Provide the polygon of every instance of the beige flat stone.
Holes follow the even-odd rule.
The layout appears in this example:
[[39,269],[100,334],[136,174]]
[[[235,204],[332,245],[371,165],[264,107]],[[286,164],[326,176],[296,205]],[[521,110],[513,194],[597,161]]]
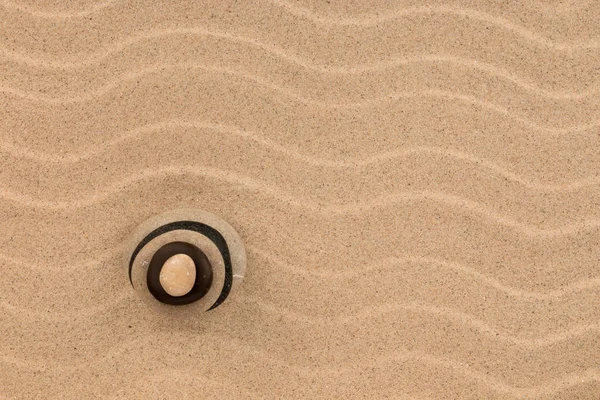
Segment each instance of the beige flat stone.
[[182,296],[190,292],[194,285],[196,277],[196,269],[195,264],[192,258],[185,254],[176,254],[168,259],[164,264],[160,272],[159,280],[162,287],[169,295],[177,297]]

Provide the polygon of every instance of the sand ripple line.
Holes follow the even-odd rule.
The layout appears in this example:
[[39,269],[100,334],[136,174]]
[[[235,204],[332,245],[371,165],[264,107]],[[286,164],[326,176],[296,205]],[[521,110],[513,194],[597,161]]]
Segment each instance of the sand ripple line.
[[64,266],[58,266],[46,264],[44,265],[38,265],[36,262],[19,258],[13,257],[0,253],[0,260],[17,266],[21,268],[31,268],[37,270],[42,270],[56,272],[67,272],[75,270],[84,271],[91,267],[103,265],[107,261],[116,257],[124,250],[124,246],[118,246],[118,247],[101,252],[98,256],[92,259],[82,262],[78,260],[72,263],[68,263]]
[[[450,15],[492,25],[516,35],[538,46],[560,51],[588,50],[600,48],[600,42],[596,40],[569,42],[553,40],[542,34],[528,29],[505,18],[496,16],[490,13],[464,7],[446,6],[448,5],[401,8],[389,12],[349,18],[340,16],[333,17],[320,15],[307,8],[294,5],[289,2],[281,0],[268,0],[272,3],[284,9],[291,14],[297,17],[309,20],[317,24],[332,26],[361,27],[373,27],[408,16],[419,15]],[[84,17],[96,12],[107,8],[118,0],[111,0],[97,4],[85,10],[68,13],[39,11],[29,7],[20,5],[6,0],[2,0],[0,4],[7,8],[13,8],[36,17],[47,18],[59,18],[63,19]]]
[[401,158],[422,154],[430,154],[461,161],[483,167],[498,175],[532,189],[547,192],[570,192],[600,183],[600,177],[589,177],[566,184],[547,184],[537,180],[521,176],[491,161],[460,151],[428,146],[417,146],[385,152],[368,157],[345,160],[334,160],[312,156],[284,146],[266,138],[254,131],[249,131],[237,126],[201,121],[170,120],[146,125],[130,130],[115,138],[100,144],[78,154],[52,154],[19,147],[6,143],[0,143],[0,150],[10,154],[15,157],[29,159],[37,162],[50,163],[72,164],[88,160],[107,152],[110,147],[116,147],[120,144],[134,139],[146,134],[153,134],[169,128],[204,128],[252,141],[268,149],[282,154],[288,157],[317,167],[338,168],[343,169],[362,168]]
[[419,14],[429,15],[434,14],[446,14],[474,20],[480,22],[485,22],[516,34],[534,43],[559,50],[590,49],[600,47],[597,41],[579,42],[572,43],[555,41],[541,34],[514,23],[507,19],[485,12],[465,7],[459,7],[447,5],[412,7],[399,8],[385,13],[364,14],[359,17],[344,17],[340,15],[333,17],[318,14],[306,7],[302,7],[285,0],[268,0],[273,3],[279,5],[298,17],[308,19],[316,23],[324,25],[361,26],[375,26],[404,17]]
[[[135,34],[95,52],[73,56],[67,61],[62,61],[55,58],[48,58],[38,55],[34,57],[6,48],[0,48],[0,53],[15,62],[35,67],[61,69],[59,70],[77,69],[92,66],[100,62],[114,54],[119,53],[136,44],[147,41],[177,35],[183,35],[206,36],[251,46],[293,64],[315,72],[333,74],[355,74],[363,72],[371,72],[390,69],[400,65],[416,62],[448,62],[479,69],[495,75],[502,76],[526,87],[534,84],[499,67],[478,60],[434,54],[424,54],[417,56],[395,59],[352,66],[340,66],[316,63],[312,60],[295,54],[281,47],[261,41],[251,37],[236,35],[222,31],[200,27],[180,27],[177,28],[156,29]],[[570,95],[565,93],[547,91],[555,95]],[[593,89],[588,93],[595,93]]]
[[[426,257],[387,258],[381,261],[372,263],[359,272],[333,272],[317,273],[290,266],[271,254],[250,245],[250,250],[284,267],[293,273],[312,276],[346,278],[365,273],[389,264],[402,262],[431,263],[462,272],[475,277],[513,296],[537,299],[558,298],[570,293],[591,288],[600,284],[600,279],[592,280],[571,285],[564,289],[551,292],[547,294],[525,291],[508,287],[497,281],[467,267],[460,265]],[[92,307],[55,315],[15,306],[5,301],[0,304],[7,312],[31,319],[58,320],[72,319],[75,315],[81,315],[85,317],[89,317],[108,310],[114,307],[130,297],[130,292],[124,289],[118,293],[119,295],[116,301],[107,301]],[[361,318],[369,318],[371,310],[348,317],[343,317],[338,321],[342,323],[348,323]],[[555,335],[554,341],[563,340],[563,336],[568,337],[580,333],[586,333],[590,326],[582,328],[576,328],[564,335]],[[396,311],[395,306],[385,305],[378,309],[377,315],[388,312]],[[477,326],[492,335],[496,334],[492,329],[480,324]],[[434,307],[425,311],[444,314],[441,310]],[[422,309],[422,305],[410,306],[401,306],[401,309],[412,309],[409,307],[416,307]],[[464,318],[464,314],[453,312],[454,317]],[[304,316],[293,315],[293,317],[307,320]],[[8,257],[0,255],[1,259],[13,260]],[[96,264],[95,261],[84,263],[84,265]]]
[[[281,309],[256,298],[250,298],[259,308],[272,314],[311,325],[320,325],[328,327],[353,324],[366,320],[401,311],[414,311],[444,318],[470,327],[493,339],[530,349],[535,349],[552,346],[557,343],[572,341],[584,335],[592,333],[597,334],[600,330],[600,324],[579,325],[561,332],[553,333],[541,338],[524,338],[504,333],[465,313],[446,308],[417,303],[411,304],[386,304],[379,306],[368,306],[362,311],[350,316],[342,317],[318,317],[313,314],[308,315],[296,313],[286,309]],[[6,301],[0,302],[0,307],[7,313],[12,314],[15,320],[50,321],[50,322],[83,320],[95,317],[100,314],[111,312],[125,301],[132,298],[131,290],[126,289],[114,294],[112,298],[96,305],[67,312],[38,311],[30,308],[13,306]]]
[[[508,70],[483,61],[447,55],[425,54],[418,56],[399,58],[386,61],[359,65],[348,67],[339,67],[319,64],[309,60],[294,56],[282,57],[282,54],[288,54],[281,50],[276,56],[299,67],[323,74],[344,75],[354,75],[391,70],[398,67],[412,64],[431,63],[449,64],[457,68],[465,68],[479,71],[492,77],[500,78],[510,82],[523,89],[539,96],[557,100],[579,100],[598,95],[600,89],[594,88],[579,92],[564,92],[545,89],[526,78],[522,78]],[[47,61],[28,58],[7,51],[8,56],[14,60],[30,66],[52,68],[54,65]],[[127,73],[115,81],[108,83],[112,85],[126,79]]]
[[[130,350],[134,345],[138,345],[143,348],[149,338],[151,340],[156,338],[155,332],[150,331],[146,332],[139,332],[136,336],[121,342],[112,343],[109,348],[89,360],[77,363],[72,363],[67,366],[57,363],[52,368],[58,370],[62,373],[78,373],[81,366],[98,365],[107,360],[113,360],[125,351]],[[280,367],[289,367],[308,376],[312,376],[312,369],[291,363],[275,355],[275,353],[269,349],[258,346],[250,346],[230,336],[224,335],[222,331],[221,334],[217,335],[209,331],[209,333],[202,333],[201,336],[207,340],[213,339],[217,337],[221,340],[225,339],[227,342],[227,347],[232,349],[232,351],[247,353],[253,357],[273,363]],[[29,360],[23,361],[19,358],[6,356],[0,353],[0,362],[14,365],[18,367],[27,367],[40,364],[40,361]],[[189,339],[189,334],[183,334],[174,329],[168,336],[169,340],[164,342],[162,347],[167,348],[171,345],[178,343],[188,343]]]
[[[93,306],[71,310],[58,314],[47,311],[39,311],[29,308],[15,306],[6,301],[0,302],[0,306],[8,313],[16,315],[21,319],[25,319],[53,321],[71,320],[77,317],[88,318],[110,310],[121,304],[125,300],[131,299],[132,293],[128,288],[124,288],[105,301],[98,303]],[[572,293],[600,286],[600,278],[591,282],[587,281],[578,287],[571,285],[562,290],[557,290],[547,294],[525,291],[504,286],[492,278],[488,278],[476,271],[469,270],[468,274],[476,277],[494,287],[505,292],[511,296],[537,300],[552,299],[559,298]],[[305,271],[297,272],[301,269],[286,266],[292,273],[325,277],[347,278],[381,268],[381,265],[404,262],[422,263],[424,262],[431,263],[431,259],[413,258],[402,259],[398,258],[384,260],[385,263],[370,264],[360,273],[355,270],[347,273],[313,274]],[[584,334],[591,330],[595,331],[599,328],[587,326],[576,328],[568,332],[566,338],[579,334]],[[368,311],[342,319],[341,323],[348,324],[364,315],[368,318]],[[394,309],[390,310],[388,304],[378,309],[377,315],[384,313],[398,311]],[[562,335],[554,335],[556,341],[564,340]],[[304,318],[294,314],[294,318]],[[408,309],[403,307],[400,309]]]
[[38,18],[57,19],[68,19],[83,18],[100,11],[114,4],[122,2],[122,0],[110,0],[101,3],[97,2],[92,6],[83,10],[71,12],[64,12],[42,11],[29,6],[10,1],[2,0],[0,2],[0,6],[9,9],[14,9]]
[[314,314],[303,314],[280,308],[253,296],[245,296],[244,302],[250,301],[266,312],[299,322],[311,325],[319,325],[328,327],[360,323],[364,324],[366,320],[377,318],[383,315],[403,311],[412,311],[444,318],[475,330],[493,339],[530,349],[534,349],[550,346],[560,342],[572,341],[586,334],[600,332],[600,323],[580,325],[564,331],[550,334],[544,337],[536,338],[525,338],[505,333],[468,314],[448,308],[435,306],[419,303],[408,303],[404,304],[390,303],[378,306],[367,306],[361,311],[350,316],[332,317],[319,317]]
[[489,286],[494,288],[510,296],[527,300],[549,300],[558,299],[570,295],[600,287],[600,278],[588,279],[569,284],[561,288],[544,293],[525,290],[505,285],[499,280],[493,277],[487,276],[474,269],[456,262],[451,262],[436,258],[416,256],[396,257],[389,257],[373,262],[368,265],[341,271],[322,271],[303,268],[286,262],[271,252],[266,251],[255,246],[246,246],[249,250],[274,263],[291,273],[299,275],[331,279],[350,279],[364,275],[372,271],[377,271],[383,268],[390,268],[395,265],[408,263],[415,264],[431,264],[441,268],[454,271],[474,278]]
[[279,5],[298,17],[308,19],[316,23],[324,25],[359,26],[376,26],[386,22],[393,21],[408,16],[423,14],[427,15],[440,14],[451,15],[490,24],[515,34],[541,47],[546,47],[556,50],[569,51],[583,49],[594,49],[600,47],[600,43],[596,40],[584,42],[583,41],[570,43],[553,40],[537,32],[528,29],[507,19],[474,9],[446,5],[399,8],[390,12],[373,14],[364,14],[359,17],[353,17],[349,18],[340,16],[331,17],[318,14],[305,7],[298,6],[284,0],[268,0]]
[[[312,102],[318,104],[327,104],[331,103],[307,98],[299,94],[265,79],[258,75],[254,75],[240,70],[193,63],[181,63],[177,64],[157,64],[126,73],[95,90],[87,91],[77,96],[72,93],[66,96],[51,96],[40,94],[36,92],[28,92],[3,86],[0,90],[15,96],[35,101],[62,104],[68,104],[88,101],[104,94],[120,86],[125,82],[134,81],[147,75],[171,69],[200,69],[205,71],[235,76],[269,87],[281,92],[285,91],[296,98],[304,102]],[[581,99],[597,95],[600,90],[594,89],[579,93],[568,93],[552,91],[539,87],[504,70],[486,63],[452,57],[434,56],[426,56],[410,59],[405,59],[365,68],[354,68],[339,70],[331,68],[328,72],[338,73],[359,74],[363,72],[369,72],[380,69],[390,69],[396,66],[424,62],[441,62],[451,63],[461,66],[465,66],[487,72],[491,76],[501,77],[537,95],[554,99]],[[346,104],[352,104],[356,106],[362,103],[332,103],[338,107],[342,107]]]
[[28,65],[47,68],[66,69],[75,69],[93,65],[100,62],[114,53],[118,53],[135,44],[157,38],[161,38],[176,35],[185,35],[208,36],[239,43],[247,44],[271,54],[273,54],[289,62],[297,64],[308,69],[319,70],[317,65],[307,61],[300,57],[294,55],[276,46],[262,42],[250,37],[240,36],[235,35],[225,32],[210,30],[200,27],[188,27],[182,28],[157,29],[132,35],[126,39],[116,42],[102,50],[86,55],[80,54],[72,58],[74,61],[60,61],[53,59],[44,59],[38,56],[37,58],[33,57],[10,50],[6,48],[1,48],[0,51],[4,56],[21,63]]
[[[299,268],[286,263],[269,253],[250,245],[250,250],[273,262],[295,274],[322,277],[347,279],[395,264],[404,263],[411,263],[418,264],[429,263],[472,276],[493,287],[511,296],[524,298],[530,300],[536,300],[557,299],[566,295],[571,294],[600,286],[600,279],[588,280],[569,285],[565,288],[546,293],[530,292],[506,286],[496,279],[488,277],[472,269],[459,264],[426,257],[401,257],[388,258],[370,264],[359,270],[353,269],[347,272],[317,272]],[[131,291],[126,287],[105,301],[88,308],[81,308],[60,313],[60,315],[51,314],[47,311],[39,311],[10,304],[6,301],[0,302],[0,307],[9,313],[17,315],[21,318],[55,321],[72,319],[77,316],[90,317],[109,310],[115,307],[125,300],[131,298]],[[342,322],[347,323],[352,322],[346,317]],[[0,258],[11,259],[0,254]],[[360,318],[352,316],[352,320]],[[97,264],[93,262],[87,264]],[[66,269],[61,269],[64,273]]]
[[77,200],[69,201],[58,201],[37,199],[30,196],[4,190],[0,192],[0,198],[29,207],[47,210],[69,211],[85,208],[109,200],[114,196],[132,188],[133,186],[149,180],[189,176],[220,180],[272,198],[283,203],[327,216],[350,215],[361,215],[373,210],[388,208],[400,203],[429,201],[446,205],[450,208],[457,208],[479,216],[484,220],[517,230],[530,237],[549,238],[579,234],[583,232],[597,230],[600,225],[600,219],[589,219],[582,223],[567,224],[553,228],[540,228],[534,225],[523,223],[497,213],[491,209],[471,200],[443,193],[426,191],[409,191],[386,195],[367,201],[348,204],[328,205],[289,195],[269,184],[258,181],[250,177],[221,169],[191,166],[171,166],[155,169],[144,169],[110,186],[101,192],[87,196],[83,195]]
[[64,105],[90,101],[103,96],[115,89],[121,89],[124,82],[136,80],[143,76],[168,69],[200,69],[206,72],[233,76],[255,83],[300,103],[327,109],[359,109],[381,107],[388,105],[392,102],[403,99],[426,98],[438,98],[466,103],[503,115],[538,131],[556,134],[561,134],[587,131],[600,126],[600,120],[585,124],[581,124],[568,127],[555,127],[541,125],[520,115],[514,111],[507,108],[473,96],[442,90],[424,90],[404,92],[399,92],[358,102],[338,103],[320,101],[306,98],[287,88],[279,86],[256,76],[218,67],[211,67],[194,64],[179,64],[147,68],[142,71],[127,75],[125,79],[108,85],[99,90],[84,96],[63,98],[55,98],[51,96],[27,93],[12,88],[0,87],[0,92],[31,101]]
[[294,5],[284,0],[269,0],[280,5],[296,16],[305,18],[317,23],[325,25],[358,26],[376,26],[386,22],[399,19],[403,17],[422,14],[426,15],[445,14],[490,24],[519,36],[538,46],[563,51],[587,50],[600,48],[600,42],[595,40],[575,42],[571,43],[553,40],[541,34],[514,23],[507,19],[473,9],[443,5],[439,6],[424,6],[398,9],[384,14],[370,15],[365,15],[355,18],[336,18],[318,15],[306,8]]
[[556,3],[549,3],[542,1],[535,0],[537,1],[525,2],[521,4],[531,10],[538,11],[549,14],[556,14],[554,15],[570,13],[589,8],[592,3],[592,0],[578,0],[575,2],[570,4],[566,1],[564,4]]
[[547,398],[552,395],[583,384],[590,383],[600,382],[600,371],[593,369],[589,369],[579,373],[574,373],[554,379],[548,380],[539,385],[527,387],[523,387],[510,384],[498,378],[491,376],[487,373],[479,371],[464,363],[446,358],[442,358],[418,352],[399,352],[399,354],[379,358],[377,361],[378,364],[384,361],[395,361],[399,362],[414,361],[434,367],[440,367],[444,370],[454,371],[472,380],[478,384],[489,388],[499,393],[506,394],[519,399]]
[[128,286],[116,293],[110,293],[110,296],[103,302],[98,302],[94,305],[89,307],[66,311],[62,310],[60,311],[39,311],[29,308],[16,306],[4,301],[0,302],[0,306],[4,311],[13,315],[15,320],[21,320],[25,319],[29,320],[38,321],[42,320],[47,321],[72,321],[76,318],[91,318],[99,314],[109,312],[126,300],[131,300],[135,296]]
[[[409,361],[432,367],[445,372],[455,372],[472,380],[478,384],[488,387],[498,392],[510,395],[517,398],[532,398],[545,397],[572,387],[588,383],[600,382],[600,373],[593,369],[588,369],[579,373],[573,373],[554,379],[548,380],[538,385],[527,387],[517,386],[478,370],[462,362],[443,357],[439,357],[419,351],[403,350],[397,350],[393,354],[380,357],[374,360],[367,359],[358,363],[353,362],[348,364],[334,365],[302,366],[296,363],[292,363],[272,355],[257,347],[251,347],[239,344],[237,340],[230,340],[228,345],[236,350],[251,354],[259,359],[281,366],[283,371],[291,370],[303,377],[312,378],[316,375],[322,376],[327,375],[334,379],[348,379],[348,375],[362,374],[365,369],[372,369],[385,363],[395,362],[402,363]],[[53,370],[57,370],[63,373],[78,373],[82,365],[93,365],[98,366],[106,360],[114,360],[118,355],[131,348],[133,344],[137,344],[145,337],[139,337],[115,345],[108,351],[98,356],[93,362],[87,361],[67,366],[60,364],[53,365]],[[0,354],[0,361],[18,368],[28,368],[41,362],[32,361],[23,362],[16,358]],[[169,347],[170,340],[163,345]]]
[[[416,361],[422,364],[433,367],[441,367],[455,371],[481,385],[500,393],[506,394],[516,398],[534,398],[551,395],[581,384],[600,381],[600,373],[590,369],[580,374],[570,374],[564,377],[548,381],[541,385],[526,388],[510,385],[500,380],[482,372],[476,370],[463,363],[416,352],[403,352],[393,356],[389,356],[384,359],[380,358],[379,361],[396,362]],[[148,385],[148,379],[167,378],[171,380],[178,377],[192,374],[195,370],[183,370],[166,367],[164,369],[144,375],[137,379],[135,385]],[[409,400],[421,400],[425,398],[416,398],[403,393],[397,393],[394,399]],[[263,394],[244,388],[245,393],[251,393],[262,398]],[[208,384],[217,384],[221,387],[227,384],[220,381],[215,382],[208,380]],[[337,367],[340,372],[355,371],[349,368]],[[318,367],[315,372],[328,372]],[[373,367],[373,365],[362,365],[362,367]],[[181,383],[175,383],[175,386],[180,387]],[[228,386],[233,383],[227,382]]]
[[[505,285],[499,279],[483,274],[475,269],[459,263],[431,257],[412,256],[400,257],[390,257],[375,261],[365,266],[361,265],[360,269],[356,266],[343,271],[323,271],[306,269],[289,263],[273,253],[248,244],[247,249],[264,258],[276,264],[291,273],[298,275],[332,279],[351,279],[369,272],[392,267],[400,263],[431,264],[471,276],[490,286],[499,290],[512,297],[519,297],[528,300],[550,300],[557,299],[600,287],[600,278],[592,278],[567,284],[560,288],[545,293],[525,290]],[[33,262],[8,256],[0,253],[0,259],[6,263],[16,265],[22,268],[30,268],[55,272],[68,272],[76,269],[91,272],[89,269],[100,267],[108,260],[116,257],[123,251],[123,247],[119,246],[113,250],[106,251],[98,257],[83,262],[73,263],[68,263],[64,266],[42,265],[37,265]]]
[[[187,398],[188,393],[193,392],[201,391],[203,398],[222,397],[224,392],[227,393],[233,388],[238,389],[238,394],[243,393],[242,399],[260,399],[265,398],[266,394],[252,389],[246,386],[240,389],[240,382],[236,380],[227,379],[225,375],[221,375],[218,380],[200,375],[197,368],[175,368],[172,366],[165,366],[165,367],[145,373],[140,374],[126,387],[116,387],[103,396],[103,399],[113,399],[122,400],[126,398],[140,398],[143,394],[149,398],[157,393],[152,381],[159,381],[160,389],[161,393],[169,393],[169,398]],[[215,386],[218,388],[218,392],[211,393],[210,389]],[[201,381],[201,384],[195,384]],[[268,397],[272,396],[271,392]]]

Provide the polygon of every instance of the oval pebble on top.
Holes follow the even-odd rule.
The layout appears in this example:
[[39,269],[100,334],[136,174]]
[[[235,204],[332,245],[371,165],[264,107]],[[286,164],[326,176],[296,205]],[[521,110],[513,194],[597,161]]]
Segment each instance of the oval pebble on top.
[[170,257],[162,266],[159,279],[161,285],[169,295],[177,297],[182,296],[190,292],[194,285],[196,278],[196,267],[193,259],[186,254],[177,254]]

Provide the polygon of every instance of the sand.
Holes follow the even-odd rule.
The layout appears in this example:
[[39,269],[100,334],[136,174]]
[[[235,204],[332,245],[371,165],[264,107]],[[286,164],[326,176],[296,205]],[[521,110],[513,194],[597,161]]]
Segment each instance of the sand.
[[[600,399],[600,203],[600,4],[593,1],[361,1],[272,0],[242,1],[68,1],[0,0],[0,399],[67,398],[162,399],[201,398]],[[248,255],[244,281],[218,309],[181,319],[151,309],[132,288],[122,264],[127,238],[142,221],[168,210],[184,207],[206,210],[228,221],[241,235]]]

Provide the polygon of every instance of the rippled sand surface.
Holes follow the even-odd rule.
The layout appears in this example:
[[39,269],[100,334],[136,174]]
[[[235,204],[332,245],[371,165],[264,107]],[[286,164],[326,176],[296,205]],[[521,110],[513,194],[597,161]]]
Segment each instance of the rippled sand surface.
[[[245,1],[68,1],[0,0],[0,399],[72,398],[157,399],[205,398],[600,399],[600,81],[600,4],[593,1],[367,1],[267,0]],[[175,319],[148,309],[131,288],[122,264],[123,241],[138,224],[154,214],[181,207],[201,208],[221,216],[239,231],[248,249],[248,269],[244,283],[222,306],[193,320]]]

